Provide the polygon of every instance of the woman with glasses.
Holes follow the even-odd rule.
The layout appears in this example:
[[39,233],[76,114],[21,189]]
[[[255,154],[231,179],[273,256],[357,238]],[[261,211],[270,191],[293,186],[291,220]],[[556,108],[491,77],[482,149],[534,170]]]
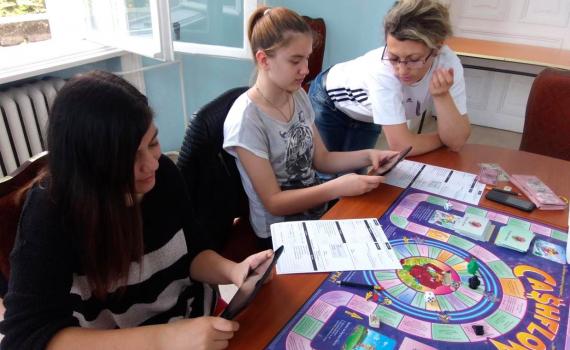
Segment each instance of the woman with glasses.
[[[383,128],[390,148],[394,150],[400,150],[413,145],[412,155],[427,153],[444,145],[455,151],[462,147],[470,134],[470,124],[467,116],[465,84],[461,62],[453,51],[443,43],[451,33],[448,9],[436,0],[400,0],[395,3],[384,18],[385,45],[351,61],[338,64],[320,74],[311,85],[309,95],[316,114],[316,124],[329,151],[348,151],[373,148]],[[421,116],[431,104],[437,117],[437,132],[416,134],[409,130],[407,121]]]

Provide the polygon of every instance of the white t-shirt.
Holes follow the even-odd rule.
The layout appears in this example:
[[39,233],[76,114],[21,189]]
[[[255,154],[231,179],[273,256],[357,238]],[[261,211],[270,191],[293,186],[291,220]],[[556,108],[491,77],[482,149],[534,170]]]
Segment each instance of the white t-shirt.
[[392,67],[382,62],[381,58],[384,47],[373,50],[353,60],[337,64],[331,68],[326,77],[326,90],[337,108],[352,118],[361,121],[374,123],[382,125],[392,125],[404,123],[408,120],[422,115],[428,106],[432,104],[432,98],[429,92],[429,85],[434,71],[439,68],[454,68],[454,83],[450,89],[450,93],[461,115],[467,114],[465,82],[461,62],[455,53],[448,47],[444,45],[439,51],[430,69],[420,81],[410,86],[401,83],[395,75]]
[[307,95],[302,88],[293,93],[294,109],[293,118],[287,123],[277,120],[265,114],[249,97],[246,92],[237,98],[227,115],[224,125],[224,139],[223,148],[236,158],[236,162],[244,188],[249,200],[250,214],[250,221],[254,230],[259,237],[265,238],[270,236],[270,224],[290,220],[298,220],[319,219],[326,209],[326,204],[299,214],[285,217],[273,216],[264,207],[235,151],[235,147],[241,147],[262,158],[269,160],[281,189],[285,190],[309,187],[318,184],[319,180],[313,167],[314,148],[312,126],[314,122],[314,113]]

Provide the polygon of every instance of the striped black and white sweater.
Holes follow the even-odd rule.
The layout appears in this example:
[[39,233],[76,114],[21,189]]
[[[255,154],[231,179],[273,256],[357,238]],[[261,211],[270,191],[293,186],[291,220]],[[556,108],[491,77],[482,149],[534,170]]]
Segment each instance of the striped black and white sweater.
[[47,190],[37,186],[30,190],[20,220],[18,234],[11,257],[11,273],[8,291],[4,301],[6,308],[5,320],[0,324],[0,330],[5,336],[1,345],[1,349],[44,349],[51,338],[62,328],[76,326],[103,329],[122,328],[169,322],[181,318],[202,316],[206,311],[203,285],[192,281],[189,276],[190,263],[203,246],[193,221],[183,182],[176,166],[166,157],[162,156],[159,162],[155,187],[144,196],[141,206],[143,219],[144,255],[140,264],[132,262],[126,286],[120,293],[114,288],[103,302],[93,296],[86,279],[82,273],[78,251],[63,233],[57,210],[48,197]]

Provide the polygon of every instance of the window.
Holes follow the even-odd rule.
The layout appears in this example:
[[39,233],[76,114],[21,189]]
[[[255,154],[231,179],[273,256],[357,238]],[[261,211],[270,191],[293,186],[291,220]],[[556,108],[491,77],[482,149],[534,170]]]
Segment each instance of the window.
[[[164,61],[174,61],[174,50],[184,53],[195,53],[246,59],[250,58],[246,32],[246,22],[260,0],[69,0],[24,0],[14,0],[0,0],[0,10],[15,13],[19,11],[35,11],[34,18],[42,22],[49,31],[24,40],[30,42],[41,36],[52,39],[39,43],[0,47],[0,84],[6,82],[121,55],[124,50]],[[3,41],[6,36],[1,35]],[[0,19],[4,21],[7,16]]]
[[[121,55],[123,50],[84,40],[85,26],[83,5],[81,1],[48,0],[0,0],[0,9],[14,13],[35,10],[37,14],[27,14],[18,17],[23,18],[25,23],[30,16],[41,17],[45,27],[49,28],[49,41],[47,32],[35,32],[18,45],[0,46],[0,84],[79,65],[97,61]],[[14,20],[7,15],[1,19],[6,22]],[[41,37],[47,40],[35,40]]]
[[258,4],[258,0],[171,0],[171,8],[172,36],[174,40],[174,47],[177,52],[193,53],[240,58],[250,58],[247,36],[247,20]]
[[158,0],[85,0],[85,5],[87,28],[86,38],[149,57],[165,61],[174,61],[169,25],[168,1]]
[[0,0],[0,47],[6,47],[47,40],[51,39],[51,35],[46,7],[43,0],[28,0],[25,4],[14,0]]
[[246,22],[257,5],[259,0],[96,0],[84,0],[87,5],[87,20],[89,24],[88,38],[146,56],[166,61],[173,60],[173,50],[185,53],[196,53],[239,58],[249,58],[249,51],[246,34]]

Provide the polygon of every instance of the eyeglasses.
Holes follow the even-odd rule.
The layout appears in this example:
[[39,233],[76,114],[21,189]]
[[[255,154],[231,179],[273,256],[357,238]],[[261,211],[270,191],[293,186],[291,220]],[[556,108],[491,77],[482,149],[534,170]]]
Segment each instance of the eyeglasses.
[[398,58],[392,58],[386,57],[386,45],[383,51],[381,60],[385,64],[393,66],[395,68],[400,64],[412,69],[417,69],[421,68],[426,64],[428,60],[433,54],[435,50],[431,49],[429,53],[424,59],[408,60],[401,60]]

